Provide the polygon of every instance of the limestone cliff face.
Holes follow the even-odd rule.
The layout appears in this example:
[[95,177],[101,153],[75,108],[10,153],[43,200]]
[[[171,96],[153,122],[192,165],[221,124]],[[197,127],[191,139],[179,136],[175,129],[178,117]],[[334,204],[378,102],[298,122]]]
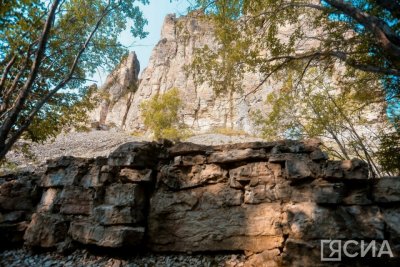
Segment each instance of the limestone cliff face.
[[[216,97],[212,88],[205,84],[196,86],[192,77],[185,75],[184,66],[192,62],[195,49],[208,45],[211,49],[216,46],[213,35],[212,26],[194,16],[183,17],[178,19],[173,15],[168,15],[165,19],[161,34],[161,39],[154,49],[147,68],[143,72],[141,76],[141,82],[135,95],[127,117],[126,129],[139,131],[143,129],[140,114],[140,103],[159,93],[164,93],[170,89],[175,87],[179,89],[184,105],[181,115],[181,120],[195,132],[199,133],[207,131],[217,127],[229,127],[250,132],[254,131],[249,115],[250,111],[261,107],[263,95],[274,89],[267,85],[255,95],[249,95],[246,99],[239,95],[234,95],[231,103],[228,96],[224,95]],[[247,74],[243,80],[242,87],[245,94],[254,89],[260,83],[260,78],[253,74]],[[231,105],[234,109],[230,112]]]
[[93,121],[99,122],[100,125],[114,125],[118,127],[122,127],[125,125],[126,117],[130,108],[133,96],[138,86],[138,77],[140,70],[140,65],[135,52],[132,52],[125,57],[112,73],[108,75],[106,81],[99,90],[99,94],[101,99],[100,105],[94,110],[90,116]]
[[[251,111],[262,107],[263,99],[274,87],[267,84],[255,94],[250,94],[245,98],[241,95],[235,94],[231,99],[226,95],[216,97],[211,87],[206,84],[196,86],[192,77],[185,74],[184,67],[192,62],[195,48],[200,48],[207,44],[211,49],[217,45],[214,40],[212,26],[192,16],[177,18],[173,15],[168,15],[165,19],[161,34],[161,39],[155,47],[147,67],[143,72],[140,78],[140,83],[137,90],[128,90],[129,86],[136,83],[139,64],[134,54],[125,59],[121,64],[108,78],[102,90],[110,95],[110,99],[105,99],[99,108],[95,110],[92,118],[102,124],[112,124],[129,131],[145,131],[141,118],[140,103],[159,93],[164,93],[173,88],[178,88],[184,104],[180,114],[182,121],[195,133],[201,133],[220,127],[228,127],[252,133],[254,129],[249,115]],[[262,80],[255,74],[246,74],[241,86],[245,95],[254,89]]]

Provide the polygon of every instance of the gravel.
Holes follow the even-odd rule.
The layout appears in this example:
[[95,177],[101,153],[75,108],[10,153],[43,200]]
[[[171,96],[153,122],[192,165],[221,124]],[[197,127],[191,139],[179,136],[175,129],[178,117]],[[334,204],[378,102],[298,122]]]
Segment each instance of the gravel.
[[201,135],[196,135],[189,138],[184,141],[195,143],[197,144],[210,145],[220,145],[225,144],[242,143],[247,142],[266,141],[260,138],[243,135],[239,135],[235,136],[219,134],[199,134]]
[[[35,143],[24,141],[20,141],[14,146],[15,148],[7,154],[7,165],[0,169],[0,173],[9,171],[17,168],[20,170],[34,170],[39,166],[44,164],[46,160],[56,158],[62,156],[71,156],[87,158],[91,158],[101,156],[107,156],[119,146],[127,142],[138,141],[152,141],[144,136],[133,136],[126,132],[114,128],[109,130],[92,130],[88,132],[73,132],[61,134],[54,139],[43,143]],[[207,145],[215,145],[236,143],[262,141],[264,139],[242,135],[236,136],[208,133],[210,134],[201,134],[193,136],[183,141]],[[28,147],[29,153],[22,153],[22,147]]]
[[15,267],[51,267],[58,266],[73,267],[77,266],[98,267],[142,267],[146,266],[163,267],[170,267],[181,266],[194,267],[198,266],[205,267],[243,267],[246,259],[244,255],[233,254],[231,255],[199,255],[177,254],[172,255],[156,254],[147,254],[121,258],[92,254],[85,250],[78,250],[67,256],[65,256],[52,252],[42,253],[36,254],[31,251],[23,249],[17,250],[7,250],[0,253],[0,266]]
[[[9,152],[7,156],[8,165],[13,165],[19,168],[34,168],[44,163],[48,159],[56,158],[62,156],[71,156],[87,158],[102,156],[106,156],[123,143],[135,141],[149,141],[145,138],[132,136],[125,132],[112,129],[107,131],[94,130],[87,132],[73,132],[58,135],[54,140],[50,140],[43,143],[35,143],[23,141],[19,141],[15,146],[16,149]],[[20,152],[23,146],[27,146],[29,152],[28,154]]]

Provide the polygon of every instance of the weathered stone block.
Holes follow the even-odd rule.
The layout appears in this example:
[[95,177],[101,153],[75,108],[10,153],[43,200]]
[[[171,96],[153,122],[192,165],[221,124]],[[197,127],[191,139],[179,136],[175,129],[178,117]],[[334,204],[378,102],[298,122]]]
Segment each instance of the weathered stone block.
[[232,150],[217,152],[215,152],[208,156],[207,161],[207,162],[212,163],[230,163],[243,161],[248,160],[253,160],[257,159],[262,160],[267,160],[268,156],[264,149],[255,150],[251,149],[247,148],[249,149],[237,150]]
[[27,181],[23,181],[16,179],[12,179],[14,180],[4,182],[4,183],[0,184],[0,211],[28,210],[32,210],[38,197],[38,192],[34,184]]
[[324,161],[328,160],[329,157],[328,157],[327,153],[321,151],[321,150],[318,149],[316,150],[311,153],[310,154],[310,159],[314,161]]
[[68,227],[68,222],[64,220],[62,216],[55,214],[46,214],[34,213],[31,222],[27,228],[24,236],[25,244],[29,246],[35,247],[39,247],[48,248],[56,246],[57,243],[63,241],[67,235]]
[[150,169],[146,169],[140,170],[124,168],[120,170],[119,176],[121,181],[124,182],[131,182],[135,183],[146,182],[151,182],[152,180],[152,170]]
[[255,163],[250,163],[230,170],[229,173],[230,180],[234,180],[240,184],[247,184],[251,182],[254,185],[259,184],[264,184],[275,180],[275,175],[273,169],[272,164],[265,162],[257,162]]
[[186,155],[191,154],[204,154],[209,151],[212,151],[212,147],[207,146],[198,144],[184,142],[180,142],[173,146],[168,149],[168,153],[172,156]]
[[337,204],[341,202],[343,200],[345,192],[345,185],[342,183],[329,183],[325,181],[321,180],[315,180],[312,185],[311,194],[312,192],[312,199],[309,201],[314,201],[315,203],[322,204]]
[[214,164],[208,164],[206,165],[201,165],[189,166],[185,167],[171,166],[164,166],[161,170],[160,175],[160,180],[170,188],[175,190],[188,188],[195,187],[207,184],[212,184],[220,182],[227,180],[227,171],[223,169],[219,166]]
[[94,206],[95,196],[95,191],[91,189],[85,189],[81,187],[73,186],[67,186],[62,190],[60,197],[61,208],[60,209],[60,213],[66,214],[83,215],[90,215]]
[[354,179],[358,180],[361,179],[368,179],[369,177],[368,164],[362,160],[356,159],[351,160],[337,161],[328,161],[324,171],[325,178],[335,179]]
[[394,208],[382,208],[382,212],[383,218],[386,224],[386,230],[389,234],[391,239],[400,239],[400,210],[399,206]]
[[174,165],[179,166],[189,166],[205,164],[206,162],[206,156],[202,155],[188,155],[184,156],[178,156],[174,157]]
[[144,220],[143,210],[129,207],[119,207],[111,205],[102,205],[94,208],[94,215],[95,221],[103,225],[113,225],[128,224],[139,223]]
[[281,208],[279,203],[268,203],[259,205],[249,205],[190,211],[173,211],[170,205],[168,214],[162,209],[156,208],[151,210],[149,218],[149,231],[150,245],[151,249],[158,251],[184,252],[191,251],[215,251],[246,250],[256,252],[277,248],[282,245],[283,240],[282,233],[279,222],[281,217]]
[[362,184],[364,185],[359,185],[356,187],[352,186],[352,187],[348,186],[348,188],[344,198],[343,199],[342,203],[348,205],[370,205],[373,203],[371,195],[371,189],[369,184]]
[[116,166],[126,167],[141,168],[152,167],[156,165],[158,160],[159,147],[156,143],[134,142],[130,142],[122,145],[109,155],[108,163],[111,167]]
[[118,248],[123,247],[131,247],[138,246],[142,245],[145,229],[142,227],[114,226],[106,227],[99,225],[94,225],[89,222],[72,222],[69,230],[69,234],[73,240],[77,241],[84,244],[89,244],[98,246],[103,247]]
[[106,181],[104,178],[103,173],[101,173],[101,167],[99,166],[94,166],[90,168],[90,169],[81,179],[80,184],[85,188],[94,188],[102,186]]
[[302,160],[287,160],[285,164],[286,177],[290,180],[296,180],[301,179],[308,178],[312,177],[312,173],[309,166],[307,162]]
[[111,185],[106,188],[105,198],[104,202],[106,204],[118,206],[128,206],[138,208],[143,208],[146,200],[145,191],[143,186],[139,184],[128,184],[116,183]]
[[225,207],[238,206],[243,203],[243,193],[241,190],[237,190],[230,188],[223,184],[217,184],[213,185],[209,185],[204,187],[194,188],[190,190],[185,190],[174,192],[168,191],[170,190],[161,189],[156,192],[151,199],[150,209],[152,209],[154,213],[161,214],[168,214],[176,212],[187,211],[196,209],[197,210],[207,210]]
[[373,186],[373,193],[372,191],[374,201],[379,203],[398,202],[400,201],[400,177],[382,177],[384,178],[377,179],[377,181]]
[[281,180],[276,183],[261,184],[254,186],[246,186],[245,189],[244,199],[244,203],[249,204],[269,203],[278,201],[287,202],[291,201],[292,199],[291,197],[293,188],[290,186],[288,181]]
[[57,159],[49,161],[49,164],[46,173],[42,178],[40,183],[42,187],[60,187],[72,185],[77,185],[79,182],[81,177],[87,173],[90,169],[90,165],[93,161],[92,159],[88,159],[69,157],[62,157]]

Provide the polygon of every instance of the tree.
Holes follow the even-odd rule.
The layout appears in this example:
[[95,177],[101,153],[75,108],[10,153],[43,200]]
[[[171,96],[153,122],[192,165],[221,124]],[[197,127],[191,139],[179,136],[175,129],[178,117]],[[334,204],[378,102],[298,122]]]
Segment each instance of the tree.
[[[313,138],[318,138],[323,141],[323,146],[331,157],[343,160],[355,157],[365,160],[369,165],[371,174],[380,176],[390,171],[386,168],[382,168],[378,163],[377,153],[380,141],[380,135],[390,128],[387,121],[385,107],[377,103],[384,101],[385,96],[376,84],[368,82],[364,84],[364,89],[368,90],[368,94],[357,91],[349,85],[345,87],[335,86],[334,81],[327,79],[327,74],[315,67],[309,68],[300,84],[293,84],[293,79],[290,73],[281,89],[268,95],[266,103],[267,112],[259,111],[254,114],[255,123],[260,127],[263,137],[267,139],[284,138],[294,139]],[[365,73],[358,74],[366,77]],[[368,97],[368,102],[364,99]]]
[[[370,107],[373,114],[382,114],[382,124],[387,126],[383,133],[390,132],[392,127],[384,112],[385,105],[398,105],[400,94],[400,1],[340,0],[223,0],[198,0],[192,8],[202,10],[204,15],[199,17],[214,23],[216,41],[221,43],[215,51],[198,50],[192,67],[201,81],[211,82],[214,78],[210,75],[215,69],[222,68],[220,62],[226,54],[235,56],[231,63],[231,68],[263,74],[262,82],[253,89],[253,94],[271,78],[276,82],[280,82],[290,74],[290,90],[281,90],[280,94],[269,102],[276,107],[271,110],[282,117],[281,108],[286,110],[297,126],[285,125],[286,129],[291,128],[294,134],[308,133],[308,135],[328,133],[331,139],[338,134],[346,136],[350,135],[355,139],[340,150],[338,156],[346,158],[345,154],[355,154],[365,159],[370,158],[370,166],[374,165],[376,148],[369,150],[354,124],[352,112],[357,108]],[[346,99],[353,104],[336,105],[336,95],[332,93],[326,94],[324,84],[336,81],[334,89],[344,97],[349,92],[359,97],[356,104],[353,97]],[[316,69],[327,76],[318,86],[304,87],[304,81],[310,70]],[[304,128],[297,124],[303,120],[302,115],[307,114],[313,118]],[[274,124],[269,125],[270,129],[282,135],[289,132],[279,131],[276,127],[280,120],[275,120]],[[234,38],[227,43],[225,36],[234,33]],[[341,116],[330,116],[329,111],[334,111]],[[340,146],[343,142],[339,138],[335,143]],[[380,92],[379,97],[375,99],[376,89]],[[370,101],[380,103],[380,105],[371,105]],[[298,113],[293,107],[294,103],[299,109]],[[364,121],[358,121],[362,125],[367,125]],[[341,121],[337,129],[338,117]],[[354,145],[360,146],[356,152]],[[208,71],[199,72],[200,68]],[[274,101],[281,104],[279,108]],[[207,59],[210,54],[212,60]],[[345,127],[348,134],[344,134]]]
[[[235,63],[240,64],[245,63],[258,69],[265,74],[266,78],[273,73],[287,66],[293,61],[300,60],[306,63],[318,61],[332,64],[336,61],[341,61],[351,67],[364,71],[381,74],[385,78],[394,80],[398,86],[400,74],[400,11],[400,5],[398,1],[381,0],[377,1],[363,0],[344,1],[340,0],[327,0],[321,1],[311,0],[198,0],[193,8],[203,10],[209,20],[215,23],[217,40],[223,44],[219,51],[221,55],[228,53],[241,53],[241,61]],[[235,32],[240,32],[229,45],[224,44],[225,36]],[[312,44],[308,48],[298,42]]]
[[56,0],[52,1],[30,0],[12,0],[10,1],[0,1],[0,148],[0,160],[3,159],[14,143],[21,137],[25,137],[35,140],[42,140],[58,131],[63,123],[69,122],[60,118],[66,117],[73,118],[73,114],[82,114],[82,109],[77,108],[79,102],[86,101],[91,90],[86,86],[87,78],[95,71],[97,66],[102,65],[111,69],[127,50],[118,41],[118,36],[126,27],[128,22],[132,21],[131,33],[136,37],[144,38],[146,34],[143,29],[147,22],[143,17],[139,8],[135,3],[147,4],[149,0]]

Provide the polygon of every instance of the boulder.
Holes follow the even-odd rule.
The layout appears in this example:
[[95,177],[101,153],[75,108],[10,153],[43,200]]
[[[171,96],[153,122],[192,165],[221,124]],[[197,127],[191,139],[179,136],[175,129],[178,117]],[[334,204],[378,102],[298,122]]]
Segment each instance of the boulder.
[[152,168],[157,164],[158,160],[159,147],[157,143],[141,142],[130,142],[124,144],[119,147],[109,155],[108,161],[108,165],[112,167],[117,166],[125,167],[142,168]]

